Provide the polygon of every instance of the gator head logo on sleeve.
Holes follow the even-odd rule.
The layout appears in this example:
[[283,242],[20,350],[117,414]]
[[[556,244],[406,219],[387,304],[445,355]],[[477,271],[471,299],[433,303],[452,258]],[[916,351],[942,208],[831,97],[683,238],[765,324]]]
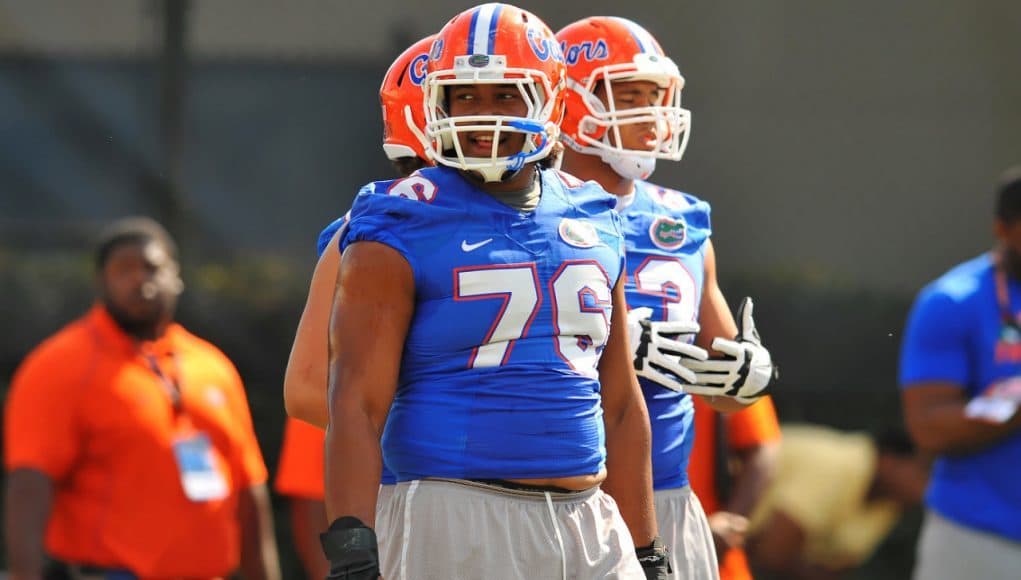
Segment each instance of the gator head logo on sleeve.
[[563,218],[559,225],[559,233],[561,238],[569,245],[580,248],[589,248],[594,247],[600,243],[600,239],[599,234],[593,224],[587,222],[569,218]]
[[683,246],[686,239],[686,224],[683,219],[664,216],[660,216],[655,219],[650,226],[649,233],[652,242],[656,246],[665,250],[675,250]]

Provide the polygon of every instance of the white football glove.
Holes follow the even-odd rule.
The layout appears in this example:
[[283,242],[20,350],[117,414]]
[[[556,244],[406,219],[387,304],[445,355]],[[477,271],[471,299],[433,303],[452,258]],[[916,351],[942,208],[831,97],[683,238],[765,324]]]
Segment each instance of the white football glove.
[[715,338],[712,344],[714,350],[724,353],[725,357],[699,361],[685,361],[686,366],[694,373],[693,384],[684,386],[684,390],[689,394],[710,395],[731,397],[743,404],[749,404],[766,394],[770,382],[778,377],[777,369],[772,362],[770,353],[761,343],[752,315],[753,305],[752,299],[746,297],[738,309],[738,333],[734,340]]
[[694,361],[707,361],[708,351],[687,342],[688,337],[698,333],[699,325],[693,321],[662,321],[654,322],[647,319],[653,314],[650,308],[638,308],[628,312],[628,325],[630,343],[636,374],[673,391],[683,391],[687,384],[695,382],[696,378],[694,373],[682,364],[682,359],[690,359]]

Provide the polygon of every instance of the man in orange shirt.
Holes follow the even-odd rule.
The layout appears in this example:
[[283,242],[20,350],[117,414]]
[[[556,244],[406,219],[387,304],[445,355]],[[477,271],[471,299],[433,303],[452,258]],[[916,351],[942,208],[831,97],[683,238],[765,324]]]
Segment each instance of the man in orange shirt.
[[[695,397],[695,439],[689,466],[689,478],[693,489],[705,508],[716,545],[721,580],[748,580],[752,578],[746,556],[742,548],[750,514],[769,483],[777,460],[781,434],[774,406],[769,396],[756,403],[733,414],[721,415],[699,399]],[[735,458],[739,464],[734,474],[718,474],[720,465],[725,463],[718,458],[723,458],[728,463]],[[722,487],[728,488],[728,497],[721,497]],[[720,441],[720,435],[725,435],[726,441]],[[724,478],[730,483],[723,487]]]
[[266,485],[266,469],[255,436],[243,386],[236,370],[223,353],[171,321],[181,287],[175,245],[163,228],[149,219],[135,218],[116,222],[104,236],[96,254],[99,301],[85,316],[65,327],[34,350],[16,372],[5,410],[5,466],[8,473],[4,529],[11,580],[127,578],[223,578],[241,565],[246,580],[280,578]]

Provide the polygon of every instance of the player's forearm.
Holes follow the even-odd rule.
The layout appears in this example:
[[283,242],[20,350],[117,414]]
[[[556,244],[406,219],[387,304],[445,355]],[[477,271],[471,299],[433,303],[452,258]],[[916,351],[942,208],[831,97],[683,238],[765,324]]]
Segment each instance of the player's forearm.
[[906,421],[909,431],[919,447],[930,452],[949,455],[970,453],[993,444],[1021,428],[1021,413],[1016,413],[1008,422],[997,424],[965,417],[965,401],[939,401],[916,406],[906,413]]
[[285,372],[284,385],[285,406],[289,415],[324,429],[328,421],[327,379],[328,351],[327,342],[322,339],[322,334],[317,335],[317,340],[311,340],[303,317],[298,330]]
[[241,564],[245,580],[279,580],[281,576],[277,547],[273,527],[272,510],[270,504],[268,491],[263,483],[243,490],[239,499],[239,505],[242,542]]
[[651,437],[647,412],[643,401],[639,399],[630,404],[615,417],[609,417],[606,423],[607,475],[603,488],[617,503],[622,516],[629,529],[636,546],[648,546],[658,534],[652,490]]
[[622,274],[613,290],[612,331],[599,363],[599,379],[602,386],[602,397],[607,454],[607,477],[603,484],[604,491],[613,497],[637,547],[647,547],[658,534],[652,493],[651,434],[648,412],[634,370],[627,332],[627,311],[624,293],[624,274]]
[[324,429],[329,421],[325,381],[325,372],[323,381],[316,390],[316,382],[298,371],[292,371],[289,364],[285,380],[284,393],[285,407],[287,414],[292,417]]
[[[290,415],[324,429],[328,421],[328,380],[327,371],[330,353],[326,337],[330,331],[331,314],[337,282],[340,259],[339,251],[327,251],[321,257],[314,271],[307,300],[297,329],[288,362],[284,382],[285,404]],[[331,247],[337,248],[340,231],[330,241]]]
[[18,469],[8,474],[4,511],[4,535],[6,542],[8,564],[12,579],[34,579],[41,578],[43,563],[43,546],[46,527],[52,504],[53,487],[50,478],[41,472],[31,469]]
[[382,469],[382,457],[379,439],[380,435],[374,423],[364,411],[356,405],[341,403],[334,405],[330,423],[326,431],[325,462],[325,504],[328,523],[342,516],[352,516],[358,518],[367,526],[374,527],[375,508]]

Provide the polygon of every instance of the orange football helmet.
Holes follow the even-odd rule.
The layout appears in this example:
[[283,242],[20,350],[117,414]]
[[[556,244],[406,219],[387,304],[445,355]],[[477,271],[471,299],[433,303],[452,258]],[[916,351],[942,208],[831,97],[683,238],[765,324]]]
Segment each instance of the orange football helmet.
[[407,49],[393,62],[383,79],[379,94],[382,107],[384,132],[383,149],[388,159],[395,160],[406,157],[417,157],[428,162],[427,156],[418,135],[424,131],[425,122],[422,108],[423,98],[422,85],[425,79],[429,50],[436,35],[431,35],[420,40]]
[[[519,171],[524,165],[547,157],[559,138],[559,125],[563,115],[563,93],[566,77],[562,54],[551,30],[535,15],[508,4],[490,3],[471,8],[455,16],[438,34],[431,49],[424,89],[425,130],[422,141],[427,154],[436,163],[481,174],[486,181],[499,181],[509,172]],[[515,85],[528,108],[525,116],[481,115],[450,117],[447,112],[446,89],[453,85],[472,85],[477,84]],[[494,135],[492,154],[488,157],[465,157],[458,139],[460,132],[492,131]],[[524,133],[526,137],[522,151],[509,156],[498,157],[497,149],[500,133]]]
[[[566,61],[568,79],[566,116],[562,125],[563,139],[570,148],[586,154],[598,155],[624,177],[645,178],[653,171],[656,159],[680,160],[686,148],[690,131],[691,113],[681,106],[681,92],[685,83],[676,64],[664,54],[661,46],[647,30],[627,19],[615,17],[590,17],[568,25],[556,34]],[[661,88],[659,102],[651,106],[619,108],[614,101],[612,87],[614,82],[633,81],[653,81]],[[621,144],[620,127],[631,124],[645,124],[654,123],[656,140],[651,150],[624,148]],[[605,87],[606,103],[594,94],[600,82]]]

